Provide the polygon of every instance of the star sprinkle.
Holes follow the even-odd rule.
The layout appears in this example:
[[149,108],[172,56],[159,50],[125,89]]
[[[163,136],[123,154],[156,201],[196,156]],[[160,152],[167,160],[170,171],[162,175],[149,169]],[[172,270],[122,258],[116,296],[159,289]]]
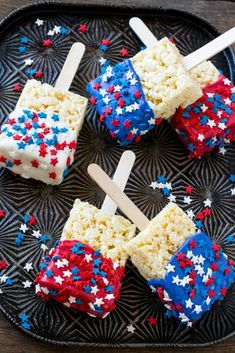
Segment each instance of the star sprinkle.
[[0,260],[0,270],[8,269],[6,268],[8,267],[6,261],[4,260]]
[[156,326],[158,322],[156,318],[152,316],[150,316],[147,320],[147,322],[151,325],[155,325]]
[[84,24],[80,24],[79,27],[79,31],[83,33],[86,33],[88,30],[87,26]]
[[120,51],[120,53],[123,57],[127,57],[128,55],[128,50],[127,49],[123,47]]
[[5,210],[1,209],[0,210],[0,219],[4,218],[5,216]]
[[26,282],[22,282],[24,288],[30,288],[32,284],[32,282],[28,280],[24,281]]
[[48,39],[44,39],[46,40],[43,40],[42,45],[45,47],[50,47],[52,44],[52,40]]
[[43,26],[44,22],[45,21],[41,19],[37,19],[35,22],[35,23],[38,27]]
[[24,269],[28,272],[33,269],[32,262],[30,263],[26,263],[24,267]]
[[15,93],[16,92],[21,92],[22,90],[22,89],[21,85],[17,84],[15,84],[13,89]]
[[133,324],[128,324],[130,325],[126,325],[128,326],[126,327],[128,332],[132,333],[133,334],[134,333],[136,329]]
[[29,315],[25,313],[22,313],[18,315],[19,319],[21,320],[20,324],[24,329],[29,330],[31,329],[31,325],[29,321],[30,316]]

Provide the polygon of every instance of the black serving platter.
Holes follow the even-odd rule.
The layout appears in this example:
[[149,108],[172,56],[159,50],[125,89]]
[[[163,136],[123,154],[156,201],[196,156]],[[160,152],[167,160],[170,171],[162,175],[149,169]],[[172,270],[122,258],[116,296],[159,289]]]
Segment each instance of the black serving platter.
[[[38,230],[49,237],[46,246],[50,248],[59,236],[76,197],[100,207],[105,195],[88,176],[86,169],[91,162],[96,162],[104,168],[109,175],[113,174],[123,149],[110,137],[106,128],[98,120],[94,107],[89,104],[85,122],[79,137],[75,162],[63,183],[58,186],[49,186],[33,180],[26,180],[4,169],[0,169],[0,208],[5,210],[5,217],[0,220],[0,260],[6,260],[8,268],[0,272],[1,277],[4,273],[11,279],[10,285],[0,284],[0,308],[13,323],[31,335],[46,342],[70,345],[91,345],[117,347],[193,346],[208,345],[235,334],[235,286],[229,290],[224,301],[218,304],[191,328],[186,328],[173,319],[165,318],[164,308],[157,296],[153,295],[143,279],[132,264],[128,263],[121,296],[116,309],[105,319],[94,319],[83,313],[68,309],[52,301],[47,303],[34,294],[34,285],[24,288],[22,282],[34,280],[44,252],[37,238],[32,236],[32,230]],[[40,3],[21,8],[7,16],[0,24],[0,118],[2,124],[9,113],[13,109],[20,93],[12,91],[15,84],[24,85],[28,77],[28,70],[33,67],[43,70],[43,81],[54,85],[72,42],[81,41],[86,45],[86,52],[71,88],[73,92],[86,96],[86,85],[89,80],[97,76],[100,70],[99,58],[103,56],[115,64],[123,59],[119,50],[127,47],[129,58],[140,50],[141,44],[128,25],[130,16],[140,16],[158,37],[174,36],[176,44],[184,56],[219,35],[217,31],[204,20],[187,13],[171,10],[145,8],[145,6],[133,7],[74,5],[51,3]],[[189,160],[183,146],[166,121],[142,138],[140,143],[127,146],[136,153],[136,162],[126,188],[126,193],[149,218],[153,217],[169,202],[158,189],[154,190],[148,186],[160,175],[165,175],[172,184],[177,203],[185,210],[191,209],[196,213],[203,209],[203,201],[209,196],[212,200],[212,215],[203,223],[203,230],[213,239],[217,241],[231,258],[235,260],[235,244],[226,242],[228,234],[235,234],[235,196],[230,194],[234,184],[229,179],[230,174],[235,174],[235,144],[229,144],[224,155],[216,150],[199,160]],[[231,50],[227,49],[212,60],[230,79],[234,80],[234,60]],[[33,215],[37,220],[37,225],[30,225],[22,245],[15,245],[16,234],[22,223],[21,217],[25,214]],[[52,36],[53,45],[48,48],[42,46],[42,40],[49,38],[46,33],[56,25],[69,28],[70,34]],[[26,53],[18,54],[20,37],[29,37]],[[183,202],[187,184],[193,187],[190,206]],[[20,317],[22,313],[29,315],[30,330],[23,329]],[[99,47],[103,38],[109,38],[111,43],[105,54]],[[32,67],[24,67],[24,60],[30,58],[34,60]],[[79,32],[79,24],[85,24],[89,30],[85,33]],[[157,318],[157,325],[150,325],[147,319],[152,316]],[[45,20],[44,25],[39,27],[34,24],[37,18]],[[33,270],[24,269],[25,264],[32,262]]]

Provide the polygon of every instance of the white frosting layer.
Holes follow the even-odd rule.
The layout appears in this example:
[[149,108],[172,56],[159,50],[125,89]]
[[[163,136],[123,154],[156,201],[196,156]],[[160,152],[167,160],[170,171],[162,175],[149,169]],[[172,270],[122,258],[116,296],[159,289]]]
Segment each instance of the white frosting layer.
[[9,169],[25,178],[33,178],[44,182],[48,184],[58,184],[62,182],[63,178],[67,171],[67,166],[73,162],[76,145],[77,135],[77,131],[71,129],[69,125],[56,114],[52,114],[38,113],[20,109],[16,109],[9,115],[9,119],[2,127],[0,133],[0,165]]

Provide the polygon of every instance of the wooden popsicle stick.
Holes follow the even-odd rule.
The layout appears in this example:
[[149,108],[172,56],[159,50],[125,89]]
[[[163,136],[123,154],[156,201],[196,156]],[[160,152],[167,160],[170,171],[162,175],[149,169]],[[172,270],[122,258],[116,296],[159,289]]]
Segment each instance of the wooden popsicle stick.
[[140,18],[136,17],[132,17],[129,21],[129,24],[132,29],[145,45],[147,47],[159,41],[157,39],[145,24]]
[[[234,27],[202,47],[192,53],[191,53],[182,59],[183,64],[187,72],[204,61],[209,59],[229,46],[235,42],[235,27]],[[157,42],[157,40],[149,29],[145,24],[140,18],[134,17],[130,19],[129,23],[131,27],[136,34],[143,42],[147,46]],[[154,42],[153,36],[156,40]]]
[[82,58],[85,51],[85,47],[83,43],[77,42],[72,45],[63,66],[55,85],[55,88],[59,90],[69,90],[70,87],[77,70]]
[[144,230],[148,226],[149,222],[148,218],[143,214],[127,196],[109,177],[97,164],[90,164],[88,167],[88,173],[95,182],[102,188],[105,193],[109,195],[111,199],[115,202],[125,215],[137,226],[140,231]]
[[[123,191],[124,190],[134,164],[136,156],[135,156],[134,152],[133,152],[129,150],[124,152],[123,153],[119,161],[117,168],[113,177],[113,182],[115,182],[118,187]],[[117,209],[117,206],[115,202],[107,195],[106,196],[102,205],[101,209],[103,212],[107,212],[115,214]]]
[[183,58],[183,64],[186,70],[188,71],[195,67],[204,61],[209,59],[226,48],[231,45],[235,42],[235,27],[233,27],[233,28],[229,30],[202,47],[190,54]]

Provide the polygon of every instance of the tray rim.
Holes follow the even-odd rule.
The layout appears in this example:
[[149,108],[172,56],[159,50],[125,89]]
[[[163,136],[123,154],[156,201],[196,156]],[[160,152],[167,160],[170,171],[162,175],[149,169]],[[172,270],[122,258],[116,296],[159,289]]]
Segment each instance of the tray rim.
[[[23,5],[18,8],[11,11],[0,20],[0,34],[3,34],[14,21],[17,21],[22,12],[27,11],[40,9],[44,7],[53,5],[60,9],[73,7],[87,11],[92,10],[92,14],[99,10],[108,10],[109,13],[114,8],[118,11],[128,10],[129,9],[137,11],[141,11],[139,16],[150,16],[154,17],[155,15],[154,11],[160,11],[169,15],[172,12],[182,16],[182,14],[186,16],[188,21],[195,18],[201,22],[203,22],[205,26],[211,30],[218,36],[220,33],[216,26],[208,22],[204,17],[185,11],[172,8],[165,8],[154,3],[150,5],[149,4],[125,5],[118,5],[112,0],[112,2],[97,3],[92,1],[87,2],[79,1],[79,3],[75,2],[62,2],[50,0],[42,0],[35,3],[31,1],[27,4]],[[22,332],[42,342],[59,346],[76,347],[95,347],[100,349],[103,348],[146,348],[169,347],[180,347],[184,348],[189,347],[207,347],[215,344],[224,342],[235,335],[235,331],[217,340],[204,343],[194,343],[190,344],[178,343],[116,343],[115,345],[108,343],[84,342],[70,342],[54,340],[43,337],[23,328],[17,321],[15,321],[0,303],[0,310],[10,322]],[[224,53],[229,63],[229,69],[232,82],[235,80],[235,54],[232,49],[229,47],[224,50]]]

